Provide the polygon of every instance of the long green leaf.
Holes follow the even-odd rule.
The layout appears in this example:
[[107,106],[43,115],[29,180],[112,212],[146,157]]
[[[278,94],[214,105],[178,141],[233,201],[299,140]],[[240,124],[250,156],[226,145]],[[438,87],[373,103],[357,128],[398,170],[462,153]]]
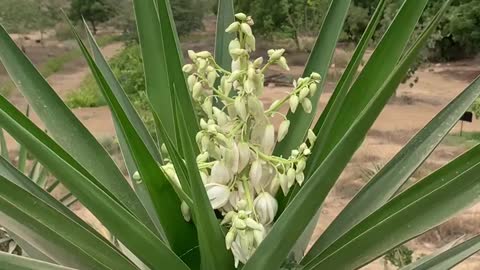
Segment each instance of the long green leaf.
[[132,263],[118,250],[98,235],[86,229],[75,221],[52,207],[41,199],[31,194],[3,177],[0,177],[0,200],[2,223],[7,229],[22,237],[26,240],[30,240],[32,244],[57,262],[63,265],[85,269],[136,269]]
[[158,163],[143,142],[141,137],[129,119],[109,85],[90,54],[76,33],[77,40],[95,78],[109,106],[114,117],[118,122],[119,126],[143,182],[148,190],[150,194],[165,235],[169,244],[175,253],[182,254],[196,246],[195,229],[191,224],[184,222],[180,209],[180,203],[173,189],[160,168]]
[[174,20],[169,0],[154,0],[156,5],[161,28],[161,33],[157,33],[163,40],[163,49],[166,56],[169,80],[171,85],[170,90],[173,96],[175,92],[175,98],[180,99],[181,109],[185,121],[189,123],[187,127],[188,134],[196,153],[199,153],[195,141],[195,137],[199,129],[199,125],[193,105],[190,92],[188,88],[184,74],[182,70],[183,58]]
[[[414,237],[442,223],[460,211],[480,200],[480,144],[458,158],[427,177],[411,188],[402,193],[390,201],[343,235],[322,253],[306,264],[304,269],[332,269],[337,267],[343,269],[355,269],[362,266],[380,256],[385,252]],[[359,248],[363,252],[358,252]]]
[[311,249],[309,253],[306,257],[307,262],[310,257],[310,253],[314,254],[319,252],[322,248],[326,248],[328,245],[342,234],[389,200],[409,178],[455,125],[463,114],[480,94],[480,78],[477,78],[472,84],[443,110],[423,129],[387,164],[381,169],[359,193],[355,196],[321,236]]
[[32,259],[27,257],[14,255],[2,252],[0,252],[0,261],[1,269],[10,270],[75,270],[75,269],[45,262]]
[[480,251],[480,235],[478,235],[458,245],[432,257],[429,257],[425,260],[421,259],[401,269],[402,270],[417,270],[440,269],[450,269],[459,264],[471,256]]
[[329,9],[325,18],[313,49],[306,66],[303,75],[308,77],[313,72],[317,72],[323,77],[318,89],[312,99],[313,108],[311,113],[307,114],[302,110],[298,110],[295,114],[289,113],[287,116],[291,124],[288,135],[276,146],[275,153],[278,155],[289,156],[291,150],[297,148],[303,141],[312,122],[317,110],[317,105],[325,84],[332,57],[333,57],[337,42],[342,30],[343,25],[348,12],[351,0],[332,0]]
[[[102,72],[106,82],[112,90],[116,98],[145,145],[152,156],[157,162],[162,162],[161,156],[154,142],[147,129],[116,78],[102,54],[90,31],[85,21],[84,26],[87,32],[87,37],[95,60],[99,70]],[[143,181],[132,181],[132,184],[138,196],[148,213],[153,223],[157,228],[158,232],[163,232],[151,198],[148,193],[147,187]],[[127,145],[122,143],[120,145],[122,153],[128,162],[133,161],[130,150],[129,150]],[[115,123],[115,129],[119,142],[124,142],[125,139],[118,125],[118,119],[113,115],[113,119]],[[137,169],[130,164],[127,164],[131,178]],[[74,27],[71,28],[75,31]]]
[[312,151],[313,155],[309,157],[309,162],[312,166],[308,166],[306,173],[307,175],[312,173],[317,164],[320,164],[339,141],[358,116],[360,112],[364,109],[375,94],[378,93],[386,80],[392,73],[395,69],[406,47],[418,21],[428,1],[429,0],[406,0],[395,17],[392,23],[383,37],[367,63],[348,93],[341,105],[343,113],[339,113],[336,118],[332,120],[335,124],[322,131]]
[[[259,255],[255,254],[249,261],[246,266],[253,267],[249,269],[257,269],[272,264],[280,264],[275,258],[286,256],[295,242],[309,223],[316,213],[357,148],[389,99],[402,80],[409,67],[427,40],[427,35],[424,35],[415,45],[398,65],[395,70],[385,82],[381,89],[370,101],[347,131],[339,142],[319,166],[315,167],[315,171],[311,177],[311,181],[306,181],[298,193],[280,216],[267,237],[257,250]],[[286,231],[290,232],[287,234],[283,233]]]
[[[183,147],[186,166],[191,187],[191,195],[194,203],[193,206],[194,218],[197,229],[201,257],[202,269],[206,270],[215,269],[222,270],[233,269],[233,261],[232,254],[224,247],[225,237],[223,233],[218,220],[212,208],[198,169],[195,152],[195,148],[190,142],[187,125],[183,119],[183,115],[180,109],[176,109],[179,121],[175,124],[179,126],[181,142]],[[178,108],[174,102],[174,108]]]
[[215,56],[215,60],[220,66],[226,70],[231,70],[231,58],[229,54],[228,48],[230,41],[234,39],[234,35],[230,33],[226,33],[225,30],[235,20],[234,15],[234,5],[232,0],[218,0],[218,6],[216,27],[215,46],[214,54]]
[[18,88],[27,99],[30,105],[44,123],[49,131],[58,143],[64,148],[92,175],[120,202],[136,216],[147,224],[149,219],[148,214],[138,198],[113,161],[104,149],[68,108],[19,48],[15,44],[3,27],[0,27],[0,60],[4,65],[7,71]]
[[12,105],[2,97],[0,97],[0,120],[4,128],[18,141],[26,146],[36,158],[52,172],[100,221],[146,264],[154,270],[161,266],[169,266],[175,269],[185,269],[186,267],[178,257],[151,231],[141,222],[106,192],[98,187],[94,182],[71,165],[72,158],[57,144]]

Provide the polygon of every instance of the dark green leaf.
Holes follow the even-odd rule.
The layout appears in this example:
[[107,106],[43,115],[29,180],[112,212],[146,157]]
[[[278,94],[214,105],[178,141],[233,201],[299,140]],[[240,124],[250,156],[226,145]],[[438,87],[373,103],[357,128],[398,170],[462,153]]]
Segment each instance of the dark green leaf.
[[234,35],[230,33],[226,33],[225,30],[235,20],[234,15],[234,5],[232,0],[218,0],[218,6],[216,28],[215,49],[214,53],[215,57],[215,61],[223,68],[226,70],[231,70],[231,62],[232,60],[229,53],[228,48],[230,41],[234,39]]
[[40,261],[25,257],[21,256],[14,255],[2,252],[0,252],[0,264],[2,267],[2,269],[15,270],[76,270],[73,268],[65,267],[45,262]]

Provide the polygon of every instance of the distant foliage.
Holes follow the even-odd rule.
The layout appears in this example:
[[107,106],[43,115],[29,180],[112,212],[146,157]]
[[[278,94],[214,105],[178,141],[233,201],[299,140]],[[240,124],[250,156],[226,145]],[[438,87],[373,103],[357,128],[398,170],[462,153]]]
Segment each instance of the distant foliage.
[[[175,22],[177,31],[180,35],[184,35],[196,30],[203,29],[203,19],[205,14],[208,9],[207,0],[170,0],[171,7]],[[116,16],[110,22],[116,27],[124,32],[124,37],[128,40],[136,40],[138,39],[133,12],[133,5],[131,0],[119,0],[115,5],[115,12]]]
[[471,110],[474,114],[477,119],[479,119],[480,117],[480,98],[478,98],[474,103],[471,108]]
[[96,34],[98,25],[100,23],[108,21],[115,14],[114,3],[106,0],[72,0],[70,7],[70,18],[77,21],[82,19],[82,17],[91,24],[92,30],[94,34]]
[[41,1],[35,0],[0,0],[0,23],[9,31],[15,33],[25,33],[35,31],[45,32],[47,29],[52,28],[61,20],[60,8],[66,4],[65,0],[45,0]]

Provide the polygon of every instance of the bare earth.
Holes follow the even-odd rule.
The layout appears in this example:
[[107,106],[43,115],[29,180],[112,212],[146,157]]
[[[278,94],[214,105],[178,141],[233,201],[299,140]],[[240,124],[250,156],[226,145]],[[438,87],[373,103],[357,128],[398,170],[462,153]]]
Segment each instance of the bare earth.
[[[388,104],[374,125],[363,145],[357,152],[340,179],[339,183],[329,196],[324,206],[314,237],[318,237],[333,219],[365,182],[362,178],[360,168],[370,167],[374,164],[384,164],[420,129],[451,100],[464,89],[475,76],[480,73],[477,63],[458,63],[450,65],[438,65],[434,67],[420,70],[417,74],[421,80],[411,89],[406,85],[402,85],[397,93],[397,98]],[[480,204],[463,213],[440,229],[429,233],[425,236],[408,244],[416,251],[416,256],[430,253],[436,248],[466,233],[471,235],[475,233],[480,233]],[[73,110],[76,115],[95,136],[100,139],[114,136],[114,130],[109,111],[107,107],[85,108]],[[64,97],[69,92],[79,87],[83,79],[89,72],[84,62],[79,60],[69,64],[65,70],[49,77],[48,80],[60,96]],[[417,176],[421,177],[463,152],[465,148],[461,146],[441,145],[428,160],[425,164],[424,172],[418,172]],[[281,98],[289,88],[270,85],[266,90],[265,107],[269,106],[272,101]],[[103,48],[104,55],[109,59],[119,52],[122,47],[121,43],[114,43]],[[480,269],[480,255],[470,259],[456,269]],[[12,102],[20,108],[25,108],[25,102],[19,93],[15,92],[11,95]],[[90,214],[82,209],[77,209],[77,213],[96,225],[99,225]],[[479,121],[464,126],[464,131],[480,131]],[[323,108],[331,95],[331,91],[326,91],[321,98],[319,108]],[[377,261],[364,269],[384,269],[383,261]],[[301,75],[302,67],[293,66],[294,77]],[[8,138],[9,149],[16,149],[16,144],[12,139]],[[41,126],[39,119],[33,115],[33,120]],[[458,125],[453,132],[457,133],[459,129]]]

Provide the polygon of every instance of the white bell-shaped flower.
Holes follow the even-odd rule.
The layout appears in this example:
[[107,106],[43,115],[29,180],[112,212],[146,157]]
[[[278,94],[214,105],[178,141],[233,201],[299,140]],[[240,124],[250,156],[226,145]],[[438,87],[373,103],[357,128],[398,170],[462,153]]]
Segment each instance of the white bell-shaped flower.
[[240,172],[249,164],[250,158],[250,148],[247,142],[240,142],[238,145],[239,159],[238,168],[238,172]]
[[209,199],[213,209],[218,209],[222,207],[228,202],[230,194],[230,190],[228,186],[223,185],[215,183],[210,183],[205,185],[205,186],[207,193]]
[[278,209],[278,204],[275,198],[270,194],[266,192],[262,192],[255,198],[254,202],[255,212],[257,213],[259,220],[259,222],[263,224],[263,225],[267,225],[273,222],[274,219]]
[[271,124],[269,124],[265,127],[263,137],[261,142],[262,150],[267,154],[271,154],[275,145],[275,133],[274,126]]
[[211,183],[215,183],[225,185],[229,182],[231,178],[231,174],[229,168],[224,164],[225,163],[220,161],[216,161],[212,168],[209,182]]

